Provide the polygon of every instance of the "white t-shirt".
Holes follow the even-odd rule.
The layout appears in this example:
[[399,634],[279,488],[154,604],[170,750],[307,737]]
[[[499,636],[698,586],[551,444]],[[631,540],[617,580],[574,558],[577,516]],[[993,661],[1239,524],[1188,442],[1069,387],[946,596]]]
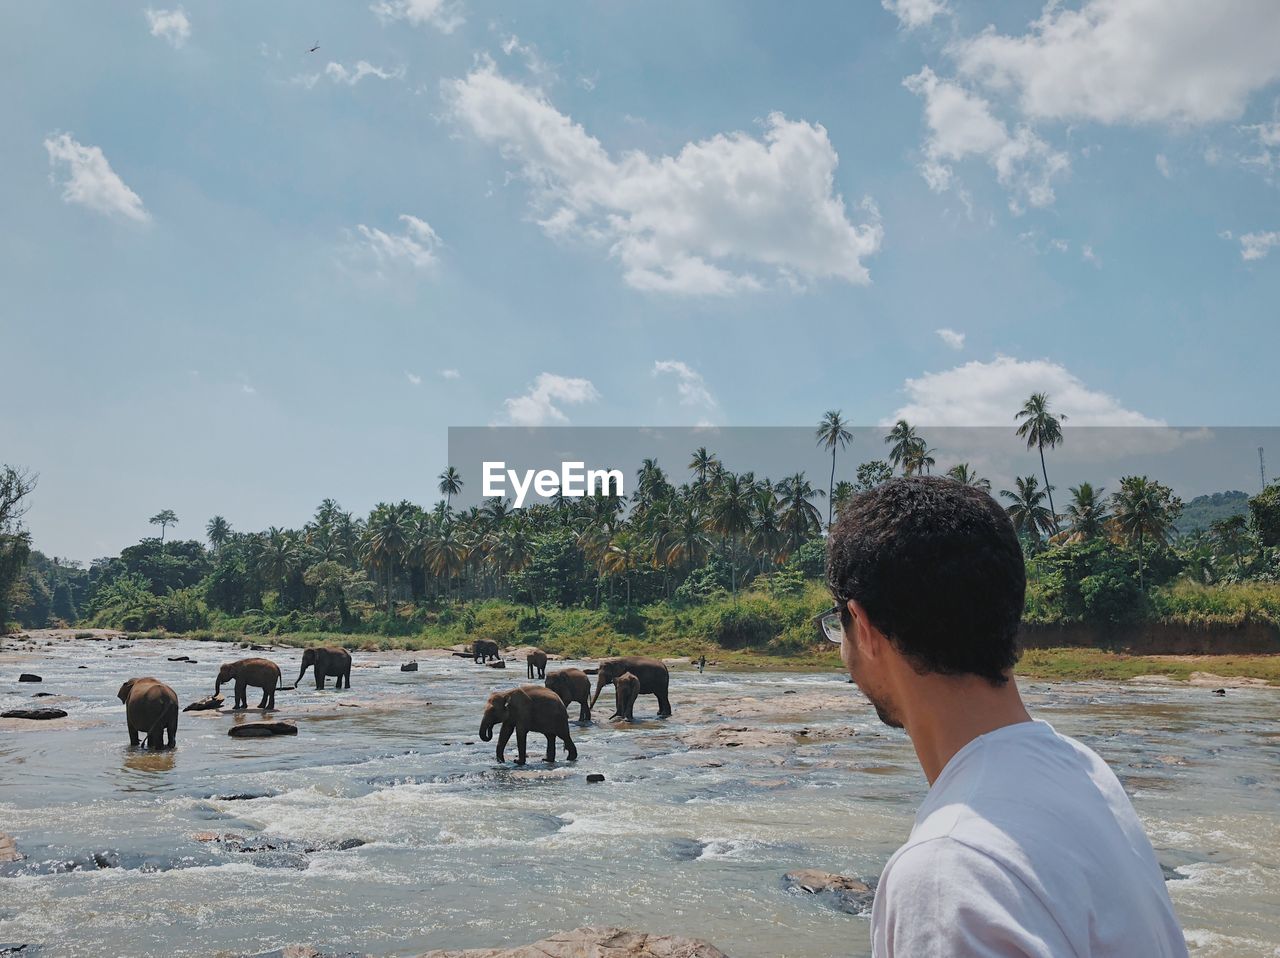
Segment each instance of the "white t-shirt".
[[875,958],[933,958],[957,956],[1060,958],[1165,958],[1189,954],[1151,844],[1116,776],[1095,752],[1038,720],[1003,727],[972,740],[947,763],[919,810],[909,840],[891,857],[882,874],[873,905],[872,940]]

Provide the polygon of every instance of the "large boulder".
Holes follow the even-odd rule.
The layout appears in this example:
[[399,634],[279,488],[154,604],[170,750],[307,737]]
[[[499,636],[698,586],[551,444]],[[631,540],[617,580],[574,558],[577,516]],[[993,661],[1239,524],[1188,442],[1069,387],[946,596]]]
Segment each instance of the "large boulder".
[[42,682],[42,677],[36,674],[30,673],[21,673],[18,679],[18,682]]
[[438,950],[427,952],[419,958],[729,958],[722,951],[703,941],[667,935],[653,935],[642,932],[604,927],[587,927],[555,934],[541,941],[528,945],[496,949]]
[[228,730],[228,735],[235,737],[263,737],[281,735],[298,735],[298,728],[295,724],[285,721],[261,722],[248,722],[231,726]]

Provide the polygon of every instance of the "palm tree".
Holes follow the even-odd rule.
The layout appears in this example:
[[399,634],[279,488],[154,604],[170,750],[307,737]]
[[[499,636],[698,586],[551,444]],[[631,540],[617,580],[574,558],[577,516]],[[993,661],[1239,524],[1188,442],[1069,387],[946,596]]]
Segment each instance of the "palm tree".
[[292,532],[271,526],[261,540],[261,549],[257,557],[257,567],[263,576],[274,583],[278,593],[282,598],[288,577],[297,567],[299,557],[297,539]]
[[411,504],[403,502],[396,505],[382,503],[375,507],[365,531],[367,561],[376,570],[382,571],[385,584],[387,613],[391,614],[396,571],[408,549],[410,534],[406,518]]
[[160,537],[162,550],[164,545],[165,531],[169,525],[176,525],[179,520],[173,510],[169,509],[165,509],[148,520],[150,524],[161,526],[161,535]]
[[855,484],[846,480],[836,483],[831,497],[835,515],[838,518],[842,512],[853,500],[859,492]]
[[738,475],[727,471],[722,473],[713,495],[710,513],[711,527],[728,542],[731,573],[731,589],[736,605],[736,548],[738,540],[750,528],[754,487],[753,477],[749,474]]
[[967,462],[963,462],[954,466],[946,472],[946,476],[966,486],[970,486],[990,493],[991,485],[990,480],[980,476],[973,470]]
[[1002,490],[999,495],[1011,502],[1006,509],[1017,533],[1028,538],[1035,543],[1039,543],[1043,535],[1053,531],[1054,523],[1050,511],[1044,507],[1045,493],[1038,488],[1038,479],[1034,476],[1016,478],[1016,491]]
[[452,494],[460,494],[464,484],[460,474],[453,466],[449,466],[437,477],[439,481],[438,491],[446,497],[446,510],[450,508]]
[[924,441],[920,440],[910,453],[905,474],[912,475],[929,474],[936,461],[933,455],[934,450],[928,447]]
[[704,561],[710,551],[712,543],[706,531],[706,523],[696,503],[680,500],[670,504],[665,541],[666,551],[660,553],[663,562],[670,566],[682,566],[687,570]]
[[1015,432],[1018,437],[1025,439],[1028,449],[1035,447],[1039,453],[1045,485],[1055,530],[1057,526],[1057,517],[1052,498],[1052,487],[1048,480],[1044,454],[1044,447],[1054,448],[1064,440],[1060,424],[1068,418],[1064,415],[1054,417],[1049,411],[1049,399],[1046,393],[1033,393],[1015,415],[1015,420],[1024,420]]
[[796,550],[820,528],[820,512],[809,500],[814,497],[823,495],[822,490],[814,490],[802,471],[778,483],[776,489],[781,500],[782,513],[781,517],[782,527],[788,536],[788,540],[792,553]]
[[1102,533],[1107,515],[1107,507],[1103,496],[1104,488],[1095,490],[1089,482],[1083,482],[1078,486],[1070,487],[1072,499],[1065,514],[1073,541],[1089,541]]
[[1136,548],[1139,565],[1140,588],[1145,592],[1145,545],[1150,539],[1161,545],[1167,545],[1174,522],[1181,511],[1181,502],[1169,488],[1144,476],[1127,476],[1122,478],[1120,491],[1111,496],[1113,514],[1111,522],[1120,538]]
[[1247,516],[1243,514],[1236,514],[1213,522],[1210,528],[1212,534],[1224,551],[1235,559],[1236,573],[1243,572],[1243,555],[1250,542]]
[[611,575],[623,575],[626,587],[626,608],[629,612],[631,597],[631,574],[640,564],[643,554],[643,543],[640,537],[630,529],[623,529],[616,534],[609,543],[601,559],[601,565],[604,571]]
[[827,527],[831,526],[834,503],[836,456],[837,449],[845,447],[852,440],[852,435],[848,428],[848,424],[843,418],[840,410],[828,410],[814,433],[820,446],[824,446],[831,451],[832,462],[828,493],[828,510]]
[[223,516],[215,516],[208,521],[206,528],[206,533],[209,541],[215,553],[220,552],[223,546],[230,538],[232,531],[231,526]]
[[749,531],[748,546],[759,561],[761,572],[766,567],[766,563],[772,565],[783,560],[787,553],[787,535],[780,521],[781,504],[772,486],[762,486],[756,491],[752,522]]
[[[447,595],[451,594],[451,582],[464,570],[470,551],[465,543],[460,522],[447,521],[435,529],[433,535],[429,536],[424,544],[423,554],[428,568],[437,577],[443,578]],[[465,578],[462,585],[466,586]]]
[[884,436],[884,442],[890,445],[890,462],[894,467],[902,466],[905,474],[909,474],[909,464],[917,449],[923,444],[923,440],[917,435],[914,428],[904,419],[900,419],[895,424],[888,435]]

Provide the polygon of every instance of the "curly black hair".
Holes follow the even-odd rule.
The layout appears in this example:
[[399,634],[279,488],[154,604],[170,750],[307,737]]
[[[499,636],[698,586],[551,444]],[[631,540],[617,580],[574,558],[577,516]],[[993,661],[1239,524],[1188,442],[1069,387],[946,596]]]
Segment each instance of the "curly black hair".
[[1016,639],[1025,601],[1026,576],[1022,551],[1013,526],[1003,508],[985,492],[946,477],[893,478],[856,497],[840,515],[828,542],[827,577],[830,590],[842,607],[850,599],[860,602],[871,621],[921,673],[982,676],[996,686],[1003,685],[1019,654]]

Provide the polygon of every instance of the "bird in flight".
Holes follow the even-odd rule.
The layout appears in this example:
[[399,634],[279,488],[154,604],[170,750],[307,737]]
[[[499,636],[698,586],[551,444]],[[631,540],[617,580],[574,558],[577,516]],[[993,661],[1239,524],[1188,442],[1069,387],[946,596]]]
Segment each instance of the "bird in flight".
[[319,44],[317,40],[312,47],[308,49],[308,52],[312,53],[316,52],[319,48]]

